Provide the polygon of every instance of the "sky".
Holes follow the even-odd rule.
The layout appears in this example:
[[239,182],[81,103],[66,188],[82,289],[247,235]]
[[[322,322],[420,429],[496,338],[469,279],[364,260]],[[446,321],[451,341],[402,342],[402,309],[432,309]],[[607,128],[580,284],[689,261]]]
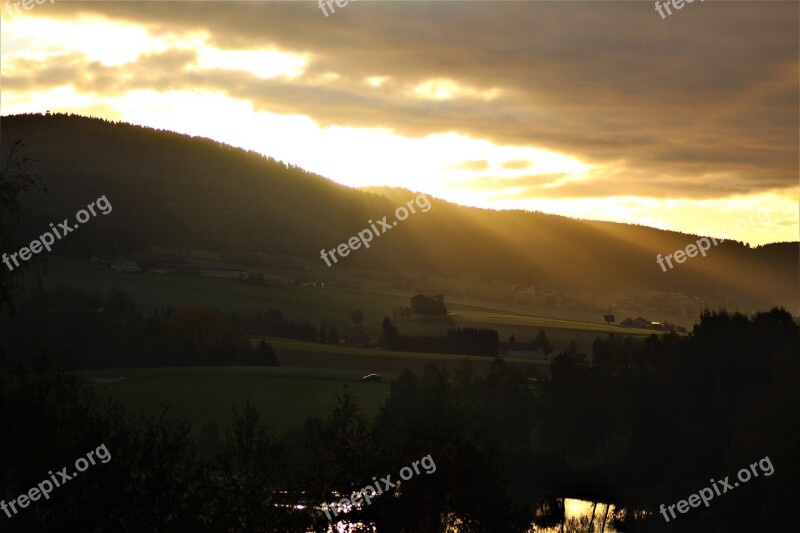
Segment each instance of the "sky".
[[122,2],[45,0],[28,10],[0,0],[0,114],[70,112],[202,136],[259,152],[353,187],[388,185],[424,192],[460,204],[496,209],[526,209],[586,219],[618,221],[698,234],[732,237],[754,245],[800,239],[800,2],[696,1],[662,19],[651,1],[517,1],[354,1],[322,11],[316,2]]

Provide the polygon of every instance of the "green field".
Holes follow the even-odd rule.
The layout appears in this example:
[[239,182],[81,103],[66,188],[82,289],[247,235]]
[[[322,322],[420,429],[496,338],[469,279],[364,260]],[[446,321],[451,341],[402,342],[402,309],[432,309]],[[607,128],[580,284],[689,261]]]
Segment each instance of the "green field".
[[[343,336],[352,330],[350,315],[354,309],[361,309],[365,316],[364,330],[375,339],[379,336],[382,317],[391,315],[391,307],[408,305],[411,292],[390,288],[385,281],[355,278],[353,273],[339,275],[359,282],[361,289],[320,289],[292,285],[286,288],[245,285],[233,280],[140,273],[115,273],[106,267],[94,265],[85,260],[53,256],[49,258],[50,266],[45,282],[46,289],[64,285],[105,294],[114,286],[127,291],[143,314],[148,315],[154,307],[210,307],[228,311],[253,311],[275,307],[289,320],[307,320],[317,327],[322,323],[335,324]],[[651,335],[651,331],[609,325],[598,321],[601,317],[586,312],[528,306],[513,303],[487,302],[462,298],[447,298],[452,324],[433,323],[421,317],[394,321],[402,334],[443,335],[449,326],[473,326],[494,328],[499,331],[501,340],[506,341],[512,333],[518,342],[531,342],[540,328],[545,330],[556,352],[563,350],[574,340],[580,352],[591,353],[591,344],[596,337],[612,332],[637,337]]]
[[[142,410],[146,413],[158,413],[163,405],[168,405],[172,413],[187,417],[192,424],[192,433],[197,435],[203,426],[212,421],[223,429],[232,419],[231,406],[244,406],[248,401],[258,408],[267,421],[280,431],[297,426],[310,416],[328,416],[334,397],[346,388],[354,393],[367,413],[374,414],[389,392],[390,382],[406,368],[418,373],[428,364],[445,365],[451,374],[462,367],[464,361],[470,362],[476,374],[487,373],[493,359],[486,357],[395,352],[311,343],[284,339],[263,338],[275,348],[282,367],[179,367],[87,370],[77,373],[90,380],[115,380],[108,383],[93,383],[93,387],[101,396],[108,395],[133,410]],[[509,363],[525,369],[532,365],[541,373],[547,373],[548,363],[510,359]],[[369,373],[380,373],[383,379],[380,383],[362,382],[360,378]],[[250,343],[257,344],[262,337],[253,337]]]
[[[167,404],[173,413],[187,417],[196,436],[211,420],[222,430],[232,418],[231,406],[252,402],[279,432],[297,426],[310,416],[327,416],[334,398],[346,386],[352,390],[368,413],[373,414],[389,393],[389,382],[406,368],[418,373],[428,364],[445,365],[452,374],[468,360],[478,375],[487,373],[493,360],[489,357],[395,352],[338,345],[328,345],[284,339],[265,338],[275,349],[281,366],[277,368],[253,367],[205,367],[96,370],[79,372],[87,378],[124,378],[110,383],[92,385],[102,394],[107,394],[131,408],[153,414]],[[380,334],[380,321],[396,306],[407,306],[411,292],[399,290],[376,274],[341,269],[337,279],[358,283],[360,289],[321,289],[293,285],[283,288],[244,285],[233,280],[140,273],[117,273],[83,260],[52,256],[45,288],[63,285],[106,294],[113,286],[127,291],[145,316],[155,307],[213,307],[227,312],[276,308],[289,320],[309,320],[314,326],[335,324],[343,337],[353,330],[349,314],[356,308],[364,311],[366,332],[376,339]],[[394,321],[403,334],[443,335],[450,326],[472,326],[496,328],[505,342],[512,333],[518,342],[530,342],[541,327],[546,331],[557,354],[574,340],[581,352],[591,353],[591,341],[612,331],[634,336],[650,335],[649,331],[621,328],[590,320],[589,314],[575,311],[537,308],[516,303],[489,302],[456,297],[448,298],[449,320],[432,320],[419,317]],[[539,361],[509,360],[526,370],[534,366],[539,373],[548,373],[548,362]],[[360,378],[367,373],[381,373],[383,383],[363,383]],[[252,337],[251,343],[260,343],[261,337]],[[325,280],[318,272],[313,279]]]
[[374,414],[389,392],[389,381],[396,376],[383,374],[384,381],[379,383],[361,382],[362,373],[353,371],[298,368],[234,367],[172,367],[167,368],[118,369],[81,371],[77,374],[87,378],[123,378],[112,383],[92,385],[101,397],[107,395],[134,411],[142,410],[146,413],[158,413],[163,404],[169,405],[171,414],[185,416],[192,423],[192,435],[198,435],[202,427],[212,421],[224,432],[232,417],[232,406],[243,407],[248,401],[260,410],[263,419],[281,432],[299,425],[309,416],[326,417],[331,411],[334,398],[346,388],[355,394],[367,414]]
[[[353,392],[366,412],[373,415],[389,394],[390,382],[406,368],[419,374],[427,364],[435,363],[453,374],[468,360],[477,375],[488,373],[493,357],[397,352],[265,337],[275,350],[281,367],[202,367],[117,369],[82,371],[78,373],[91,380],[104,378],[108,381],[92,385],[101,396],[109,395],[132,410],[156,414],[166,405],[172,414],[186,417],[192,425],[192,434],[203,440],[211,422],[224,433],[233,417],[232,407],[252,403],[279,433],[294,428],[311,416],[327,417],[335,399],[346,387]],[[283,288],[246,285],[235,280],[140,273],[117,273],[84,260],[52,256],[44,287],[50,289],[63,285],[105,294],[114,286],[128,292],[142,314],[149,315],[154,307],[210,307],[229,312],[254,311],[277,307],[288,320],[309,320],[314,326],[335,324],[344,338],[354,329],[349,316],[355,308],[364,311],[364,329],[374,339],[380,336],[380,322],[396,306],[407,306],[412,292],[396,289],[381,275],[341,269],[335,278],[324,278],[322,273],[308,274],[318,281],[335,279],[357,283],[360,288],[323,289],[293,285]],[[547,309],[511,302],[486,301],[455,297],[446,299],[450,315],[436,319],[421,317],[396,320],[395,324],[403,334],[444,335],[448,327],[465,326],[496,328],[504,342],[513,334],[518,342],[530,342],[541,328],[545,330],[557,354],[575,340],[579,351],[590,354],[593,340],[612,331],[633,336],[646,336],[653,332],[610,326],[587,313],[562,309]],[[525,371],[535,369],[540,375],[549,373],[548,361],[508,360]],[[381,373],[383,382],[366,384],[360,378],[367,373]],[[251,337],[251,344],[260,343],[262,337]]]
[[[465,361],[469,362],[476,374],[482,375],[488,372],[493,361],[493,357],[391,351],[352,347],[343,345],[331,345],[268,337],[251,337],[251,344],[255,345],[263,339],[272,345],[282,366],[359,371],[363,373],[379,373],[398,374],[407,369],[417,373],[421,372],[425,366],[433,363],[439,366],[446,366],[451,373],[461,368]],[[519,365],[523,368],[532,365],[546,375],[550,362],[505,358],[511,364]]]

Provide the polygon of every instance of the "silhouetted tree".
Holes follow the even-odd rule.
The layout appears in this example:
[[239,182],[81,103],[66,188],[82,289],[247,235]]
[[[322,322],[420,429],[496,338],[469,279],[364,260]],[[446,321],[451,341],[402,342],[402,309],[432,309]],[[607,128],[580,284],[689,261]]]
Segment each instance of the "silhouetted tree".
[[379,341],[379,346],[384,349],[394,350],[398,334],[398,330],[392,323],[390,317],[384,317],[382,324],[382,335]]
[[328,332],[327,343],[330,344],[338,345],[340,341],[340,337],[337,329],[335,325],[333,325]]
[[351,319],[357,328],[360,329],[361,325],[363,324],[364,318],[362,311],[357,309],[358,310],[354,310],[351,314]]
[[271,345],[262,340],[258,346],[256,351],[254,364],[262,366],[279,366],[278,360],[275,351]]
[[553,347],[546,335],[544,331],[541,328],[536,338],[532,341],[535,347],[542,350],[542,352],[548,355],[553,351]]
[[228,435],[212,471],[216,494],[213,519],[214,528],[220,531],[258,531],[263,532],[285,530],[292,513],[281,496],[286,460],[281,441],[274,436],[270,428],[259,423],[260,415],[257,409],[249,403],[240,411],[234,407],[233,429]]
[[129,312],[134,308],[132,300],[127,292],[114,287],[108,293],[103,304],[103,312],[109,316],[115,318],[123,319],[128,317]]
[[[12,235],[12,229],[18,226],[21,220],[20,195],[33,188],[47,192],[41,185],[41,179],[34,173],[32,168],[37,161],[29,157],[23,156],[24,145],[19,139],[9,142],[9,147],[0,154],[0,253],[15,252],[22,246]],[[21,274],[33,267],[39,282],[40,271],[35,266],[38,262],[44,265],[44,255],[35,255],[28,261],[18,260],[20,266],[16,266],[11,258],[6,258],[8,265],[0,262],[0,321],[4,314],[12,315],[16,308],[16,294],[21,288]]]

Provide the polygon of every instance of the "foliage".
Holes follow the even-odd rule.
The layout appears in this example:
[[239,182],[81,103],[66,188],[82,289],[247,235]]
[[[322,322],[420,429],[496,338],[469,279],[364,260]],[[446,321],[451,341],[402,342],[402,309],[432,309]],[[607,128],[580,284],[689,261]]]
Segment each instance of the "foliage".
[[361,310],[355,309],[351,314],[351,319],[358,329],[359,328],[360,328],[363,323],[364,319],[364,316]]
[[382,324],[382,334],[378,344],[380,349],[394,350],[396,345],[397,338],[399,333],[397,328],[392,323],[390,317],[384,317]]
[[263,339],[259,344],[252,362],[254,365],[265,366],[280,366],[275,352],[271,344],[267,344]]
[[[316,506],[336,500],[389,473],[396,482],[399,469],[429,454],[435,463],[435,472],[423,472],[338,519],[366,522],[381,531],[441,532],[457,521],[460,531],[527,531],[533,518],[542,523],[557,523],[564,512],[557,499],[571,493],[637,510],[655,511],[660,503],[673,502],[768,455],[775,467],[774,475],[752,480],[702,511],[681,516],[683,530],[710,530],[717,524],[725,530],[790,531],[795,521],[790,503],[800,496],[797,484],[800,402],[800,331],[792,316],[780,308],[747,316],[706,310],[689,338],[667,335],[636,343],[616,336],[597,341],[590,365],[568,350],[552,361],[549,379],[498,360],[483,378],[465,367],[454,376],[431,364],[418,376],[407,371],[392,383],[390,396],[374,417],[368,417],[350,392],[341,394],[327,419],[312,418],[282,439],[260,423],[260,414],[251,406],[238,410],[216,457],[197,459],[187,424],[163,414],[148,418],[129,415],[113,404],[98,402],[86,384],[67,372],[57,349],[40,342],[34,357],[18,367],[0,366],[0,416],[6,429],[0,437],[0,491],[17,496],[46,472],[72,462],[104,442],[113,456],[109,463],[96,465],[61,488],[47,504],[33,505],[4,524],[11,532],[60,529],[134,531],[326,531],[329,523]],[[624,512],[609,517],[614,526],[650,531],[662,526],[660,514]]]
[[499,342],[499,336],[497,330],[486,328],[459,327],[448,329],[445,339],[446,349],[448,353],[456,353],[470,355],[480,355],[494,357],[498,354]]
[[543,353],[548,355],[553,352],[553,347],[551,343],[547,337],[544,330],[540,330],[533,342],[534,349],[541,349]]
[[[412,196],[411,191],[386,189],[363,190],[350,188],[259,154],[205,139],[103,120],[56,113],[49,116],[34,114],[3,117],[3,134],[37,147],[38,171],[51,195],[24,216],[25,229],[37,234],[52,221],[60,220],[103,192],[114,201],[114,213],[100,224],[90,224],[58,242],[58,252],[84,258],[94,253],[125,253],[158,245],[211,250],[221,259],[256,266],[295,266],[311,260],[325,264],[308,251],[325,249],[360,230],[367,220],[390,213]],[[348,265],[373,270],[418,269],[435,276],[484,278],[514,284],[526,279],[545,290],[615,294],[613,287],[627,286],[648,291],[663,286],[665,274],[654,261],[656,254],[685,248],[693,236],[641,226],[582,220],[526,211],[495,211],[471,208],[434,200],[430,212],[410,218],[392,236],[392,246],[373,246],[368,253],[350,254]],[[690,269],[671,270],[669,291],[698,296],[719,306],[730,300],[752,309],[776,304],[795,305],[791,298],[798,293],[798,243],[777,243],[751,249],[728,240],[703,259],[703,272]],[[706,276],[704,272],[728,272],[727,276]],[[545,298],[562,300],[561,294]]]
[[[27,156],[23,156],[24,144],[19,140],[10,141],[8,148],[0,153],[0,253],[15,253],[22,245],[13,231],[21,222],[21,195],[32,189],[46,190],[41,185],[41,179],[34,173],[33,168],[37,161]],[[4,264],[0,264],[0,321],[4,314],[13,315],[16,309],[14,294],[21,290],[20,274],[33,267],[38,274],[37,262],[44,265],[43,259],[37,255],[28,262],[23,261],[12,271]]]

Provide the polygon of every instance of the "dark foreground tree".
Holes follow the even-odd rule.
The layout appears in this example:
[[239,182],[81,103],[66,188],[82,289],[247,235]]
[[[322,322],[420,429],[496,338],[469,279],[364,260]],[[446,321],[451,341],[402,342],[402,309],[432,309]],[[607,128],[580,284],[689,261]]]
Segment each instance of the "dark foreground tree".
[[21,288],[21,274],[32,267],[38,273],[37,265],[45,265],[41,256],[36,256],[28,261],[19,261],[19,267],[6,254],[14,253],[23,246],[12,231],[21,223],[20,195],[32,189],[46,190],[41,185],[41,180],[33,171],[36,160],[23,155],[24,145],[20,140],[13,140],[7,148],[0,147],[0,251],[3,255],[0,265],[0,323],[4,314],[13,314],[16,307],[15,295]]

